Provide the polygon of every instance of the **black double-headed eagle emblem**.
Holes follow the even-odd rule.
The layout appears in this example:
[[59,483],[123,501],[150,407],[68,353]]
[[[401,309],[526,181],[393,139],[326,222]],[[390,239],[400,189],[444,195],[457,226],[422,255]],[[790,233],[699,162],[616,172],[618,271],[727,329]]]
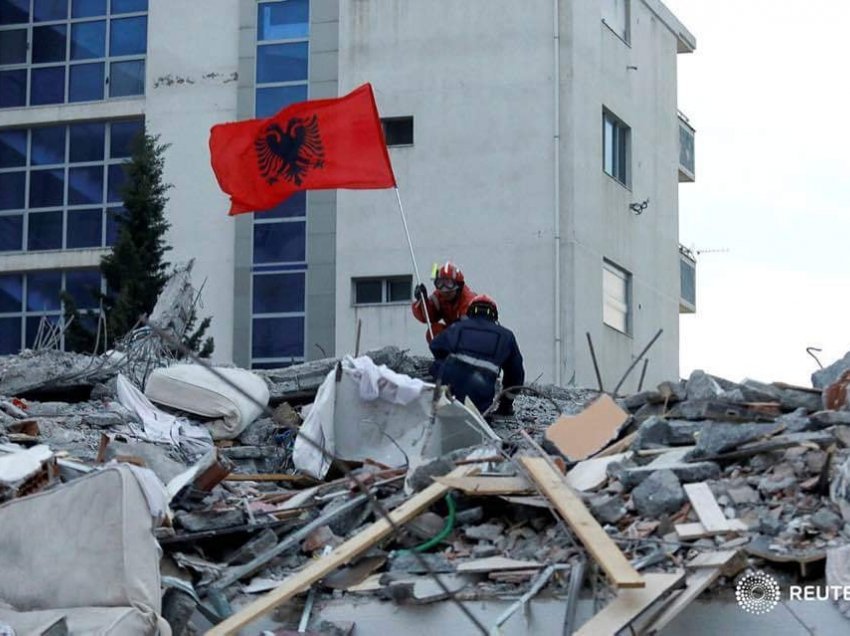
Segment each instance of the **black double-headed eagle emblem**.
[[305,175],[312,169],[321,169],[324,165],[325,152],[320,135],[317,115],[308,118],[294,117],[287,122],[285,130],[277,123],[269,124],[255,140],[254,144],[257,155],[258,165],[263,178],[270,184],[275,184],[280,177],[301,187]]

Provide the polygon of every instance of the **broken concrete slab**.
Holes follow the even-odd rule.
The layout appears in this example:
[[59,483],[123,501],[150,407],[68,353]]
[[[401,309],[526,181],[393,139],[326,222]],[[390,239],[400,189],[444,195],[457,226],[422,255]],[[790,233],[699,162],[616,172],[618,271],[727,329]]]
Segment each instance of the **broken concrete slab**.
[[637,510],[641,515],[653,518],[678,511],[686,501],[685,493],[676,474],[671,469],[663,469],[654,472],[632,491],[632,500]]
[[723,391],[722,387],[709,375],[701,370],[697,369],[692,372],[687,381],[687,399],[696,401],[701,400],[710,400],[719,398]]
[[850,351],[841,359],[826,367],[812,373],[811,378],[813,387],[823,389],[837,381],[842,374],[850,368]]
[[690,453],[689,458],[698,459],[716,456],[749,442],[770,436],[782,430],[782,426],[777,424],[734,424],[718,422],[710,426],[705,426],[698,436],[696,448]]
[[670,431],[670,426],[666,419],[656,416],[651,416],[640,424],[631,447],[634,451],[651,448],[663,447],[669,445]]
[[623,502],[618,496],[605,495],[595,499],[590,502],[590,509],[593,515],[600,521],[607,524],[616,524],[625,516],[627,511]]
[[182,527],[188,531],[195,532],[220,529],[243,524],[245,519],[244,513],[240,510],[231,509],[223,511],[207,511],[189,512],[181,511],[175,514],[175,521]]
[[713,420],[733,422],[770,422],[775,420],[780,414],[764,407],[760,407],[743,404],[736,404],[720,401],[695,401],[690,400],[676,404],[669,413],[669,419],[702,420]]

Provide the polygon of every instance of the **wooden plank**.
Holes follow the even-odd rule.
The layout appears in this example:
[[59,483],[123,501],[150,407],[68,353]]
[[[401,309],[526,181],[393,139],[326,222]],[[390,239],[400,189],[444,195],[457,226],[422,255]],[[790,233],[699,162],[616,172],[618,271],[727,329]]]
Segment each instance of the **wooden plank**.
[[520,461],[544,494],[552,503],[610,578],[613,584],[618,588],[640,588],[645,586],[644,579],[631,565],[620,550],[587,509],[579,496],[575,494],[558,473],[553,470],[543,458],[521,457]]
[[586,491],[597,488],[605,483],[608,478],[606,471],[609,464],[616,461],[622,462],[627,460],[632,456],[631,452],[608,455],[609,456],[593,458],[582,461],[577,464],[567,473],[566,478],[567,484],[573,488],[580,491]]
[[566,457],[572,461],[581,461],[600,451],[612,440],[616,438],[620,430],[630,417],[608,394],[602,394],[580,413],[572,416],[563,415],[545,430],[545,437]]
[[457,478],[443,476],[434,478],[435,481],[449,488],[461,491],[469,495],[508,495],[528,493],[534,491],[532,484],[524,477],[489,477],[476,476]]
[[[669,605],[663,611],[653,622],[651,626],[647,629],[647,633],[655,633],[662,630],[666,626],[717,579],[721,574],[724,566],[736,557],[737,550],[730,550],[719,552],[703,553],[685,565],[693,570],[686,576],[686,589]],[[706,563],[713,563],[709,567]]]
[[620,440],[613,443],[601,451],[592,456],[594,458],[598,458],[620,453],[626,451],[631,445],[633,441],[637,436],[637,432],[634,432],[627,435]]
[[625,629],[662,596],[683,580],[685,575],[684,571],[678,571],[673,573],[652,573],[644,575],[646,586],[641,589],[631,589],[619,590],[616,598],[575,632],[575,636],[584,636],[613,635]]
[[[388,520],[381,518],[363,531],[340,545],[325,557],[309,563],[306,567],[287,578],[279,587],[258,599],[207,632],[208,636],[220,636],[226,634],[234,634],[247,625],[304,590],[340,566],[349,562],[389,535],[393,529]],[[435,482],[388,514],[395,525],[402,525],[416,516],[441,497],[448,491],[448,487]],[[451,477],[465,477],[477,469],[473,466],[457,468],[448,475]]]
[[709,531],[699,522],[676,524],[675,530],[679,539],[686,540],[697,539],[730,532],[746,532],[749,530],[748,525],[737,519],[728,520],[728,525],[725,529],[718,531]]
[[459,563],[456,568],[457,572],[462,573],[484,573],[497,571],[538,569],[544,567],[544,564],[535,561],[519,560],[507,558],[499,556],[496,556]]
[[703,482],[686,484],[683,487],[700,521],[706,530],[710,532],[724,532],[728,527],[728,520],[719,506],[707,483]]

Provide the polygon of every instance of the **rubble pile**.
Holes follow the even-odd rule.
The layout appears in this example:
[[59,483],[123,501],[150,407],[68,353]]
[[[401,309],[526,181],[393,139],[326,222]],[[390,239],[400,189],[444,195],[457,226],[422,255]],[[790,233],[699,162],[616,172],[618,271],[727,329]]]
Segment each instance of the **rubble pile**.
[[[37,493],[55,492],[108,467],[124,465],[152,471],[166,496],[168,511],[153,532],[164,554],[159,564],[164,588],[161,611],[174,633],[234,633],[282,606],[274,618],[276,629],[308,627],[321,633],[351,634],[357,621],[330,623],[321,617],[327,603],[367,598],[401,607],[441,602],[498,599],[517,601],[485,626],[489,631],[507,623],[533,596],[566,598],[566,633],[602,633],[614,624],[641,634],[659,631],[708,587],[729,588],[746,570],[776,567],[795,579],[822,576],[824,562],[850,545],[850,406],[847,402],[850,356],[814,376],[814,389],[748,380],[737,383],[702,372],[629,396],[610,396],[593,390],[532,386],[516,396],[514,416],[483,419],[475,410],[433,390],[427,360],[389,346],[367,357],[406,378],[405,390],[425,391],[420,408],[397,393],[358,399],[341,390],[340,377],[360,370],[348,357],[254,372],[268,388],[267,409],[228,438],[217,435],[206,404],[188,404],[189,413],[153,403],[116,368],[86,357],[47,350],[0,358],[0,504],[0,535],[6,506],[22,506]],[[317,420],[323,421],[323,449],[334,451],[327,472],[306,471],[295,448]],[[399,454],[351,458],[338,427],[347,427],[354,440],[390,437]],[[424,437],[372,431],[382,420],[398,423],[404,408],[419,414]],[[576,619],[576,604],[590,596],[599,610],[581,626]],[[322,419],[323,391],[337,392],[330,423]],[[462,444],[452,437],[452,428],[469,429]],[[355,398],[368,415],[353,418]],[[386,390],[389,374],[376,385]]]

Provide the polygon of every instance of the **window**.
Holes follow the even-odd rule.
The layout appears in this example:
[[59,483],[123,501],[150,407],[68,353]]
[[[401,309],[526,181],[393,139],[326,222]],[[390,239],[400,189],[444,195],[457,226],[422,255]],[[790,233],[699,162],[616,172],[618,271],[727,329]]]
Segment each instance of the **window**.
[[631,334],[631,284],[632,274],[607,260],[603,260],[603,323],[625,334]]
[[602,0],[602,19],[605,24],[626,43],[630,42],[629,14],[629,0]]
[[0,253],[105,247],[114,244],[115,232],[108,230],[122,211],[120,190],[125,180],[123,165],[131,154],[131,141],[143,131],[143,120],[136,119],[113,122],[99,122],[46,126],[28,129],[0,129]]
[[[253,215],[253,264],[251,356],[253,368],[284,367],[304,360],[305,353],[306,295],[307,242],[306,194],[302,192],[290,197],[272,210]],[[306,100],[308,96],[309,20],[309,0],[260,0],[257,4],[257,28],[255,113],[258,118],[271,116],[290,104]]]
[[0,108],[93,101],[114,98],[144,94],[144,74],[147,43],[147,0],[38,0],[0,0]]
[[605,172],[627,187],[630,185],[630,128],[612,114],[606,110],[603,113],[603,167]]
[[13,354],[25,347],[32,347],[36,341],[43,320],[56,324],[62,319],[64,310],[62,306],[61,295],[63,291],[72,296],[79,310],[89,310],[98,308],[97,295],[104,289],[99,269],[53,270],[23,273],[0,273],[0,355]]
[[413,116],[406,117],[384,118],[381,121],[387,146],[398,146],[413,145],[414,140],[413,133]]
[[353,296],[353,305],[387,304],[394,303],[405,303],[410,301],[412,297],[412,276],[395,276],[383,278],[352,278]]

